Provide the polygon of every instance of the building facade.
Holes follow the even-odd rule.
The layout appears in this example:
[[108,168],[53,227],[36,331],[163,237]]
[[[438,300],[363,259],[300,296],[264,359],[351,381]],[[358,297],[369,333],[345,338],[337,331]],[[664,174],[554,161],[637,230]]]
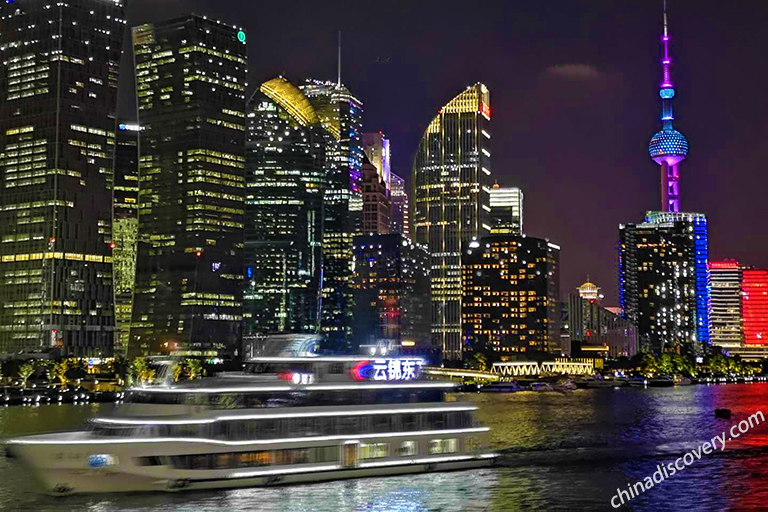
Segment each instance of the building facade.
[[524,195],[521,189],[514,187],[502,188],[496,182],[491,189],[490,194],[490,225],[492,234],[508,234],[523,235],[523,203]]
[[130,348],[133,354],[232,355],[239,350],[242,322],[246,115],[245,110],[246,36],[243,31],[214,20],[192,15],[155,24],[142,25],[132,29],[140,132],[139,195],[139,241]]
[[401,234],[409,239],[411,238],[410,225],[410,212],[409,197],[406,189],[405,180],[393,173],[391,175],[391,183],[390,198],[391,202],[392,232]]
[[744,343],[748,345],[768,345],[768,271],[759,269],[743,269],[742,300]]
[[116,134],[115,165],[114,170],[115,180],[113,200],[112,241],[113,245],[114,305],[117,334],[115,340],[115,354],[124,354],[128,347],[132,312],[132,304],[135,281],[138,235],[138,142],[140,127],[135,124],[120,123]]
[[390,234],[392,224],[391,217],[391,207],[389,191],[384,180],[378,173],[376,167],[366,158],[362,167],[363,175],[363,195],[364,199],[363,214],[363,234]]
[[463,350],[462,331],[462,243],[478,239],[491,232],[488,222],[490,185],[490,122],[491,116],[490,93],[486,86],[478,83],[466,89],[446,104],[428,126],[418,147],[413,168],[413,228],[416,242],[427,247],[432,256],[431,264],[433,341],[447,359],[461,359]]
[[341,83],[308,80],[300,88],[314,108],[322,125],[331,135],[332,139],[328,146],[326,154],[327,163],[326,186],[324,195],[323,280],[321,329],[326,338],[326,349],[356,352],[352,338],[352,321],[354,306],[352,285],[353,237],[362,232],[363,191],[362,186],[362,166],[363,162],[362,127],[363,104]]
[[325,179],[325,153],[329,138],[309,100],[298,88],[283,77],[278,77],[263,84],[250,100],[248,106],[248,139],[246,145],[246,214],[245,245],[246,283],[244,297],[244,332],[246,337],[272,333],[319,333],[320,321],[323,251],[323,198]]
[[125,28],[125,6],[123,1],[77,0],[56,3],[39,0],[0,2],[0,219],[0,353],[45,350],[55,346],[68,356],[112,356],[115,332],[112,269],[112,196],[119,64]]
[[500,356],[526,352],[561,353],[560,338],[559,247],[542,239],[513,235],[492,235],[476,241],[465,242],[462,257],[462,327],[464,342],[474,350],[498,352]]
[[376,168],[380,178],[385,184],[387,190],[391,190],[391,164],[390,143],[389,139],[380,132],[375,132],[371,133],[366,133],[362,134],[363,150],[368,159]]
[[742,268],[736,260],[728,261],[710,262],[709,266],[711,290],[711,329],[710,338],[713,345],[729,347],[743,343],[744,337],[742,323]]
[[415,244],[400,234],[357,236],[354,241],[355,261],[354,285],[356,306],[355,313],[355,335],[358,345],[368,345],[383,340],[390,341],[394,345],[429,347],[431,334],[430,289],[430,257],[425,248]]
[[581,292],[585,285],[579,288],[579,293],[571,293],[568,298],[567,329],[570,341],[579,343],[582,350],[586,347],[608,347],[608,355],[613,358],[625,356],[630,358],[638,352],[638,345],[637,328],[632,321],[614,313],[601,305],[598,298],[585,298]]
[[619,266],[619,293],[623,315],[636,323],[641,351],[661,352],[673,350],[687,350],[700,355],[709,343],[709,311],[710,307],[709,290],[707,218],[702,214],[688,213],[648,212],[645,223],[620,225]]

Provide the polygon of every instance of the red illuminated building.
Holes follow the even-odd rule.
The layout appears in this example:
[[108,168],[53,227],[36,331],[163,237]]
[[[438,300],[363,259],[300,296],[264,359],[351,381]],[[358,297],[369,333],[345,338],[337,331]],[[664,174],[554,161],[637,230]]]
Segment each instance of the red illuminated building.
[[742,304],[744,343],[749,344],[768,344],[768,270],[750,270],[744,269],[742,283]]

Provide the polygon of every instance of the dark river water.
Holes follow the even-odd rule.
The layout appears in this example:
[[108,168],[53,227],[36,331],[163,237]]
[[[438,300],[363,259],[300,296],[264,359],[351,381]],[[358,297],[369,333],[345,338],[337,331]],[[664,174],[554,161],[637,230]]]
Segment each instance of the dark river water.
[[[307,512],[363,511],[367,512],[565,510],[613,510],[610,501],[618,490],[652,475],[658,465],[669,464],[759,410],[768,415],[768,383],[757,383],[656,389],[614,389],[580,390],[566,394],[525,392],[507,395],[469,394],[457,398],[478,403],[480,419],[490,426],[493,445],[503,455],[497,467],[472,471],[344,481],[309,485],[195,493],[48,497],[35,493],[27,474],[0,456],[0,510],[45,512],[80,511],[104,512],[119,511],[274,511]],[[643,511],[688,510],[768,510],[768,421],[725,443],[726,448],[705,456],[629,501],[622,509]],[[81,405],[0,408],[0,437],[79,427],[89,416],[111,410],[112,405]],[[732,419],[715,419],[715,408],[731,408]]]

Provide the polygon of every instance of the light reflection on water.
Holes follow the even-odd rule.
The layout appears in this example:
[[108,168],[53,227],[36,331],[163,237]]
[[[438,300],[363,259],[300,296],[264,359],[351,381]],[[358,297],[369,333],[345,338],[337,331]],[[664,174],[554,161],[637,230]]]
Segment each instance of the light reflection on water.
[[[363,479],[307,485],[196,493],[87,496],[55,498],[34,494],[27,476],[0,457],[0,510],[51,512],[64,510],[98,512],[117,511],[286,511],[297,512],[348,511],[375,512],[561,510],[610,510],[609,499],[621,488],[652,474],[658,465],[670,462],[758,410],[768,413],[768,383],[655,389],[580,390],[566,395],[555,393],[520,393],[509,395],[471,394],[459,398],[478,402],[480,419],[492,428],[492,446],[503,453],[500,467],[460,472]],[[762,509],[768,501],[768,488],[763,484],[768,476],[768,424],[755,428],[727,445],[726,450],[698,460],[690,467],[631,501],[632,510],[695,510]],[[0,433],[2,437],[40,431],[75,428],[96,411],[106,412],[113,406],[96,404],[87,406],[43,406],[36,408],[13,407],[0,409]],[[713,410],[722,406],[733,410],[732,420],[715,420]]]

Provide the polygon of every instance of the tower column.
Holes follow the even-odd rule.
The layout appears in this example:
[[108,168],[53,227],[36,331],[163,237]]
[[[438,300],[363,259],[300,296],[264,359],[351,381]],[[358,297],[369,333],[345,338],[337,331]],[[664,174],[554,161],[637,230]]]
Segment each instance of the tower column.
[[661,174],[661,185],[662,207],[663,211],[668,212],[680,212],[680,198],[679,175],[678,164],[670,165],[666,162],[662,162],[660,170]]

